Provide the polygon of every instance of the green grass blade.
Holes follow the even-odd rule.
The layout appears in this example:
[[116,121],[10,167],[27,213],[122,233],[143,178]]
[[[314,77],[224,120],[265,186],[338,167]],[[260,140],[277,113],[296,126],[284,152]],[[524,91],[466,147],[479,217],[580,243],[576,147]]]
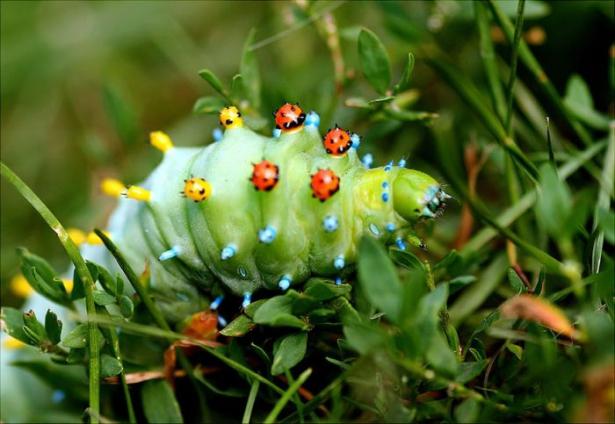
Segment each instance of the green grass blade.
[[296,391],[300,388],[309,377],[313,369],[309,368],[304,371],[290,387],[286,390],[264,421],[266,423],[274,423],[282,410],[286,404],[291,398]]
[[242,424],[249,424],[250,422],[253,409],[254,405],[258,392],[261,381],[255,380],[252,384],[242,419]]
[[506,112],[506,104],[503,90],[497,68],[493,43],[490,32],[490,23],[485,5],[481,2],[474,2],[475,16],[479,32],[480,42],[480,52],[485,72],[490,89],[493,104],[498,115],[503,123]]
[[[532,53],[525,42],[522,39],[519,43],[518,53],[521,60],[529,70],[543,89],[549,99],[559,112],[567,121],[581,141],[587,146],[593,143],[592,137],[589,133],[569,111],[565,106],[559,94],[549,79],[538,61]],[[513,25],[509,19],[503,12],[495,0],[487,0],[488,3],[496,20],[510,43],[514,43],[514,29]]]
[[515,81],[517,69],[518,53],[519,43],[521,38],[524,16],[523,14],[525,5],[525,0],[518,0],[517,15],[515,26],[515,30],[512,44],[511,63],[509,78],[507,86],[507,110],[505,124],[507,134],[511,135],[512,121],[512,112],[513,89]]
[[[94,281],[78,248],[70,238],[66,230],[55,216],[34,192],[7,166],[0,161],[0,174],[15,187],[22,196],[39,214],[56,234],[69,257],[73,263],[77,272],[83,283],[86,296],[86,310],[88,317],[97,313],[93,297]],[[89,371],[89,410],[91,423],[98,423],[100,414],[100,345],[97,340],[98,334],[97,324],[88,321],[88,330],[89,340],[88,345],[89,361],[88,365]]]

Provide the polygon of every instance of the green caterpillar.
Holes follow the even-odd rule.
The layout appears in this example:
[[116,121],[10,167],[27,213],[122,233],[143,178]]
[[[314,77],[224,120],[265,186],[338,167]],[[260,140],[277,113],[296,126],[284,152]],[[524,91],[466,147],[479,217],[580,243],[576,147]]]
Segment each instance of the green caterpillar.
[[[219,282],[233,293],[244,297],[244,307],[250,303],[252,293],[262,288],[284,290],[314,275],[336,278],[338,282],[351,269],[356,257],[358,241],[365,233],[405,250],[407,242],[417,243],[412,229],[418,221],[436,217],[443,209],[447,196],[435,179],[424,173],[389,164],[384,167],[370,169],[357,157],[358,136],[336,127],[323,138],[318,131],[319,117],[314,111],[306,115],[299,106],[286,103],[276,113],[276,129],[272,138],[262,136],[245,127],[240,112],[234,107],[224,108],[219,117],[225,131],[220,140],[204,148],[175,148],[169,137],[159,132],[151,134],[151,143],[165,153],[163,160],[141,186],[126,187],[117,181],[105,181],[103,191],[120,197],[119,206],[111,217],[108,230],[112,239],[124,253],[133,267],[139,271],[149,262],[152,288],[168,288],[179,297],[194,298],[194,290],[216,288]],[[108,265],[112,262],[100,245],[86,250],[86,256]],[[211,306],[215,309],[222,300],[219,296]]]

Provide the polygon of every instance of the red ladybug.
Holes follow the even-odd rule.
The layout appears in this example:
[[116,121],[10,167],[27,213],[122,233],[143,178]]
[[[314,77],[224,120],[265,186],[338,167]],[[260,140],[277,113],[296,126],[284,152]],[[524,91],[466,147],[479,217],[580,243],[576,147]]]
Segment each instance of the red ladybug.
[[344,156],[351,147],[353,143],[351,139],[350,133],[346,130],[340,128],[336,126],[335,128],[328,131],[323,140],[323,145],[327,153],[336,156]]
[[306,117],[306,115],[298,105],[288,103],[284,103],[274,114],[276,127],[277,128],[284,132],[290,132],[298,129],[302,127]]
[[257,191],[270,191],[277,185],[279,178],[279,167],[270,161],[264,160],[256,164],[253,164],[253,171],[252,176],[250,179]]
[[331,169],[319,169],[315,174],[311,175],[311,181],[312,197],[317,198],[322,202],[326,201],[338,191],[340,186],[340,179]]

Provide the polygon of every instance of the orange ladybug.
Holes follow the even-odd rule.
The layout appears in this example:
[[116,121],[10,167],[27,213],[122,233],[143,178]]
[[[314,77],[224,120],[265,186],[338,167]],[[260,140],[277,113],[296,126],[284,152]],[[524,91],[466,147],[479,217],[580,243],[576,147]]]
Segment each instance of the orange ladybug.
[[348,150],[352,147],[353,143],[349,131],[340,128],[336,126],[335,128],[328,131],[323,140],[323,145],[327,153],[336,156],[344,156]]
[[310,186],[312,190],[312,197],[317,198],[322,202],[326,201],[338,191],[340,186],[340,179],[331,169],[319,169],[315,174],[311,175],[311,182]]
[[252,176],[250,179],[257,191],[270,191],[275,187],[279,179],[279,167],[270,161],[264,160],[256,164],[253,164],[253,171]]
[[284,132],[292,132],[300,129],[303,125],[306,118],[306,115],[298,105],[288,103],[284,103],[274,114],[276,127],[277,128]]

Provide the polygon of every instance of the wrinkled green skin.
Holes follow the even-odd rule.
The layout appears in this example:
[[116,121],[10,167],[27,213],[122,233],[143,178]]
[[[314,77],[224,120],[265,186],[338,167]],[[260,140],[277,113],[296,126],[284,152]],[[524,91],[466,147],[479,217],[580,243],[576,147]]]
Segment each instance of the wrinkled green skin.
[[[412,227],[422,216],[420,211],[425,207],[425,192],[430,187],[440,187],[435,180],[422,172],[394,167],[387,172],[383,168],[365,169],[353,148],[344,158],[326,155],[318,129],[306,126],[301,131],[276,138],[266,138],[246,128],[227,129],[222,140],[202,148],[173,148],[165,153],[163,160],[142,185],[153,193],[149,203],[122,198],[110,221],[109,228],[111,237],[137,272],[142,272],[148,262],[151,274],[150,286],[159,294],[159,301],[167,302],[168,312],[177,316],[206,307],[196,288],[219,290],[224,286],[237,295],[263,288],[278,290],[278,282],[284,274],[290,275],[295,286],[313,275],[334,277],[349,271],[356,258],[359,238],[366,232],[388,244],[411,233]],[[323,203],[311,195],[310,176],[320,168],[331,168],[341,179],[340,190]],[[280,180],[272,192],[257,191],[251,183],[252,165],[264,159],[274,162],[280,168]],[[212,184],[213,192],[207,200],[197,203],[180,196],[185,178],[202,177]],[[258,231],[268,225],[275,227],[278,235],[270,245],[259,242]],[[86,255],[102,264],[112,265],[101,247],[90,247]],[[173,245],[180,246],[182,254],[177,258],[161,262],[156,258]],[[335,232],[325,232],[322,220],[328,215],[336,215],[340,226]],[[230,243],[237,245],[237,255],[223,262],[220,256],[221,250]],[[333,261],[339,254],[345,257],[346,266],[342,272],[334,268]],[[386,203],[381,198],[383,181],[389,182],[390,199]],[[386,223],[395,223],[395,232],[385,231]],[[190,301],[192,306],[176,306]]]

